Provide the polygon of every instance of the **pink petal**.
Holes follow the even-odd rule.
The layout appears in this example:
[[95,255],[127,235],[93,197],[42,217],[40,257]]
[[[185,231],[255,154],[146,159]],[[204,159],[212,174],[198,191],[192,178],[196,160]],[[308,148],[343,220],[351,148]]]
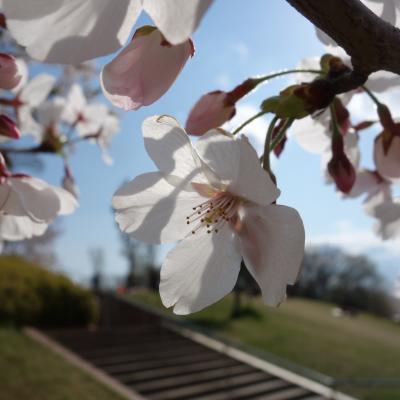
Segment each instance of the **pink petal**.
[[379,173],[385,178],[390,181],[394,183],[400,182],[400,137],[394,136],[386,155],[383,146],[383,136],[379,135],[375,140],[374,149],[374,159],[376,167]]
[[148,27],[142,27],[135,35],[131,43],[112,61],[103,68],[101,76],[102,89],[105,95],[113,104],[126,110],[136,110],[143,106],[150,105],[161,97],[171,86],[181,71],[188,59],[193,53],[192,41],[188,40],[180,45],[173,46],[166,42],[161,33],[156,28]]
[[239,233],[239,244],[247,267],[258,283],[261,289],[264,302],[269,305],[277,307],[285,298],[287,284],[294,284],[299,276],[304,250],[305,237],[304,228],[301,218],[296,210],[285,206],[272,205],[265,207],[246,207]]

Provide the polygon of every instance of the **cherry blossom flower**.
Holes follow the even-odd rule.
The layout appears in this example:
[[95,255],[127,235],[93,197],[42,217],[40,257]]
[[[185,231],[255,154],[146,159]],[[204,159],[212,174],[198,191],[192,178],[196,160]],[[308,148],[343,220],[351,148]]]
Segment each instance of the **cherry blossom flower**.
[[61,118],[66,106],[66,99],[58,96],[53,98],[46,101],[39,106],[37,110],[37,120],[41,128],[41,132],[36,136],[40,137],[39,141],[42,142],[53,138],[58,142],[64,141],[65,139],[61,133],[59,127],[60,122],[61,124]]
[[[382,176],[388,180],[394,183],[400,183],[400,137],[396,135],[392,137],[391,142],[386,151],[384,145],[384,133],[378,135],[375,139],[374,146],[374,161],[377,169]],[[400,124],[395,124],[398,125],[400,128]]]
[[25,175],[19,174],[11,174],[6,168],[4,160],[1,156],[0,200],[0,239],[10,241],[28,239],[34,236],[38,236],[43,234],[47,228],[48,224],[52,222],[58,215],[64,215],[71,214],[78,205],[74,197],[64,189],[51,186],[39,179]]
[[114,3],[107,0],[79,0],[61,1],[56,3],[37,0],[4,0],[4,12],[7,18],[7,26],[19,44],[26,47],[28,54],[38,60],[54,63],[77,64],[87,60],[113,53],[125,44],[128,39],[133,26],[143,9],[152,19],[169,43],[176,45],[186,41],[197,27],[202,17],[213,0],[145,0],[120,0]]
[[304,249],[304,229],[300,216],[293,208],[274,204],[280,193],[268,175],[260,166],[257,154],[244,136],[237,139],[222,129],[210,130],[192,145],[186,133],[173,118],[166,116],[145,119],[143,126],[143,132],[146,150],[160,171],[140,175],[117,191],[113,198],[113,206],[116,211],[116,219],[121,229],[139,240],[151,243],[161,243],[182,240],[167,256],[161,270],[160,292],[163,303],[166,307],[174,306],[174,313],[185,314],[198,311],[217,301],[232,290],[235,285],[243,256],[248,269],[260,285],[265,303],[275,306],[284,301],[287,284],[294,284],[298,276]]
[[[334,158],[332,152],[332,132],[329,109],[327,111],[315,117],[309,116],[295,122],[291,131],[297,142],[304,150],[321,156],[321,167],[325,183],[329,184],[333,182],[332,177],[336,177],[336,186],[343,192],[348,193],[356,177],[354,169],[357,169],[360,161],[359,139],[359,135],[352,127],[348,115],[344,112],[340,112],[341,116],[338,120],[339,127],[342,134],[344,150],[344,154],[338,153]],[[328,167],[331,160],[334,160],[330,168]]]
[[344,198],[355,198],[360,196],[365,195],[365,203],[368,203],[368,201],[376,196],[379,196],[383,198],[391,198],[391,186],[390,182],[386,180],[376,171],[369,170],[365,169],[357,170],[356,178],[355,182],[351,190]]
[[40,141],[42,136],[42,127],[35,119],[32,114],[48,97],[55,83],[55,79],[52,75],[44,74],[39,74],[31,80],[18,92],[14,101],[16,108],[18,119],[18,124],[22,134],[30,134],[38,141]]
[[83,137],[96,134],[101,127],[102,124],[109,111],[106,105],[101,103],[88,103],[80,85],[73,84],[68,94],[65,107],[61,116],[62,120],[66,122],[77,129],[79,135]]
[[375,203],[375,205],[369,205],[368,213],[372,216],[377,220],[374,226],[374,232],[384,240],[400,238],[400,198],[395,198],[378,199]]
[[15,58],[7,54],[0,53],[0,89],[10,90],[16,87],[20,83],[22,76]]
[[164,94],[174,82],[190,56],[194,55],[194,48],[190,39],[176,46],[171,46],[157,28],[146,26],[137,30],[130,44],[123,49],[112,61],[103,68],[101,75],[101,86],[106,97],[116,106],[128,110],[136,110],[142,106],[150,105]]
[[100,129],[96,135],[95,139],[102,153],[102,158],[105,163],[110,165],[114,162],[108,153],[108,149],[114,136],[119,132],[120,128],[119,118],[116,115],[109,113],[105,118]]

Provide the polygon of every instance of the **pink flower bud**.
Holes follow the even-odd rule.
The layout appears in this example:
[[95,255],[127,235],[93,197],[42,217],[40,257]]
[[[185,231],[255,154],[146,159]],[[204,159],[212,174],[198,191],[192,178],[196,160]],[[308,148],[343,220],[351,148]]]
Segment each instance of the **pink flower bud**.
[[185,129],[189,134],[199,136],[212,129],[219,127],[232,118],[236,112],[235,103],[247,94],[257,86],[259,80],[249,78],[229,92],[220,91],[220,90],[210,92],[202,96],[193,107],[189,114]]
[[0,135],[3,136],[14,139],[18,139],[22,136],[21,135],[18,128],[14,122],[10,118],[5,115],[0,115]]
[[356,180],[356,172],[354,167],[347,156],[344,151],[344,145],[342,136],[337,136],[333,138],[332,149],[332,157],[327,166],[328,171],[335,183],[338,190],[346,194],[350,192]]
[[226,104],[227,93],[222,91],[215,91],[203,95],[193,107],[189,114],[185,129],[189,134],[198,136],[203,134],[213,128],[219,127],[232,118],[235,114],[236,110],[234,105]]
[[19,83],[22,77],[17,64],[15,58],[7,54],[0,53],[0,89],[10,90],[16,87]]
[[101,75],[101,82],[104,95],[116,106],[128,110],[136,110],[143,106],[150,105],[161,97],[172,85],[188,60],[194,53],[193,43],[190,39],[181,44],[174,46],[168,43],[158,29],[150,26],[144,26],[136,31],[131,43],[121,51],[117,57],[103,68]]

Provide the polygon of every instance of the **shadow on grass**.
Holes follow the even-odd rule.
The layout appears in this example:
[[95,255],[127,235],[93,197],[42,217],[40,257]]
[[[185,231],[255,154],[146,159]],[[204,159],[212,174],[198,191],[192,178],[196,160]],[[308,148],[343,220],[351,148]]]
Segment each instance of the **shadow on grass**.
[[234,320],[234,319],[249,318],[259,321],[263,320],[263,314],[256,309],[250,306],[247,306],[235,311],[231,314],[231,319]]

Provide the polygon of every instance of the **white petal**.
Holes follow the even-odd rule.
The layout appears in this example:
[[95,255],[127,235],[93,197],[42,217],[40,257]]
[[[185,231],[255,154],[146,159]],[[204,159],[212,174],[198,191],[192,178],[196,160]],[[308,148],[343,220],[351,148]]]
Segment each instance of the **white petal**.
[[83,113],[87,105],[87,101],[80,85],[76,84],[73,84],[70,89],[67,96],[67,102],[64,110],[62,115],[62,119],[70,124],[75,124],[80,113]]
[[21,133],[24,135],[28,134],[33,136],[37,143],[42,141],[43,135],[43,129],[42,125],[37,122],[33,117],[32,113],[32,109],[28,106],[21,106],[18,110],[18,114],[19,126]]
[[0,236],[1,240],[12,241],[16,241],[20,240],[29,239],[35,236],[40,236],[44,234],[48,226],[46,223],[38,223],[33,221],[27,216],[0,215]]
[[104,95],[116,106],[127,110],[136,110],[143,106],[147,106],[153,103],[166,93],[177,78],[188,60],[193,54],[193,46],[190,40],[175,46],[167,45],[160,31],[156,29],[147,34],[135,35],[130,43],[109,63],[105,65],[101,73],[101,85]]
[[237,179],[239,172],[240,146],[238,141],[236,141],[232,135],[222,129],[213,129],[201,136],[194,146],[198,154],[203,161],[217,176],[223,185],[227,186]]
[[301,219],[296,210],[285,206],[272,205],[262,208],[258,207],[246,208],[242,228],[239,234],[240,247],[247,267],[258,283],[262,291],[263,299],[266,304],[273,306],[279,305],[285,298],[287,284],[294,284],[298,278],[304,253],[305,238],[304,227]]
[[66,100],[61,97],[56,97],[52,99],[45,102],[41,104],[37,111],[38,119],[43,126],[48,127],[58,124],[59,121],[66,105]]
[[362,0],[365,6],[366,6],[373,12],[378,16],[383,19],[390,24],[395,25],[396,21],[396,10],[395,1],[397,2],[397,0],[366,0]]
[[397,198],[392,201],[385,201],[380,204],[376,205],[374,211],[374,215],[378,220],[374,228],[375,232],[385,240],[390,239],[400,238],[400,199]]
[[233,289],[240,269],[241,257],[234,244],[234,234],[227,225],[216,234],[208,234],[203,230],[187,237],[173,249],[169,253],[161,269],[160,295],[163,303],[166,307],[174,306],[174,313],[179,314],[187,314],[199,311],[219,300]]
[[12,34],[20,44],[26,47],[29,54],[34,58],[48,62],[74,64],[113,52],[119,48],[127,39],[131,29],[141,10],[141,0],[120,0],[116,1],[102,0],[54,0],[50,1],[46,0],[4,0],[4,11],[7,16],[7,24]]
[[382,143],[382,135],[376,136],[374,147],[374,160],[376,167],[378,171],[382,176],[388,180],[393,183],[400,183],[400,137],[395,136],[392,141],[387,154],[385,154]]
[[93,103],[95,104],[90,104],[85,107],[82,113],[83,120],[76,125],[78,133],[81,137],[89,135],[97,134],[101,128],[109,112],[108,108],[104,104],[98,103]]
[[143,0],[143,8],[150,16],[169,42],[172,44],[178,44],[183,42],[189,38],[198,26],[204,14],[213,1],[211,0]]
[[57,195],[52,188],[43,181],[36,178],[28,177],[30,178],[9,178],[13,189],[18,195],[24,208],[29,216],[30,217],[37,222],[49,222],[55,218],[60,208],[60,202]]
[[375,192],[379,184],[377,176],[370,171],[366,170],[361,170],[357,171],[356,180],[351,190],[347,195],[347,197],[355,198],[367,193]]
[[60,207],[58,213],[58,215],[68,215],[73,213],[78,206],[78,203],[76,197],[75,197],[68,191],[62,188],[58,187],[52,187],[53,191],[55,191],[55,192],[58,197],[60,203]]
[[386,71],[379,71],[370,75],[368,80],[366,84],[367,88],[374,92],[380,93],[392,89],[397,89],[400,85],[400,79],[399,75]]
[[54,86],[56,80],[54,76],[46,74],[40,74],[32,79],[22,90],[19,96],[21,101],[25,103],[29,104],[30,107],[37,107],[46,100]]
[[142,130],[144,138],[145,148],[155,164],[161,172],[192,180],[197,174],[201,172],[199,164],[195,159],[196,155],[192,147],[192,145],[186,133],[173,117],[165,116],[155,116],[147,118],[143,123]]
[[279,197],[280,192],[266,171],[261,167],[258,156],[255,150],[251,145],[246,137],[242,136],[237,142],[240,150],[237,162],[239,165],[239,170],[236,178],[229,187],[230,192],[255,203],[262,206],[271,204]]
[[291,130],[291,134],[296,138],[298,144],[305,150],[312,153],[318,154],[322,154],[328,150],[331,142],[329,130],[323,125],[311,117],[307,117],[300,120],[296,120]]
[[186,236],[194,227],[187,224],[187,217],[193,213],[193,208],[206,200],[206,199],[195,192],[188,192],[176,186],[173,186],[165,180],[163,175],[159,173],[146,173],[137,177],[117,191],[112,200],[112,204],[116,212],[116,218],[121,230],[132,235],[139,240],[149,243],[158,243],[171,242],[179,240]]

